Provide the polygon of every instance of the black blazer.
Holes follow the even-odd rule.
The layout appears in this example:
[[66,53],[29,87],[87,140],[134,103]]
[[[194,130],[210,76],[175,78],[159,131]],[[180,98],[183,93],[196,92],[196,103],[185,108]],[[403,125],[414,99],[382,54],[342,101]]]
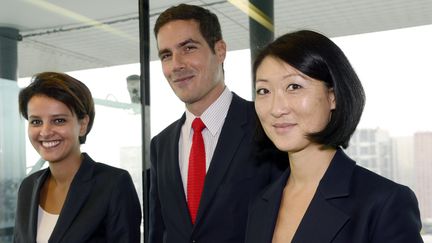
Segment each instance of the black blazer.
[[[50,243],[55,243],[111,242],[140,243],[141,208],[138,197],[129,173],[125,170],[94,162],[87,154],[83,153],[84,159],[72,182],[56,225],[49,240]],[[39,197],[41,188],[50,173],[49,168],[37,172],[25,178],[19,189],[17,210],[14,233],[14,243],[29,243],[36,242]]]
[[253,104],[233,94],[233,98],[218,141],[212,160],[205,179],[205,183],[195,224],[192,225],[188,210],[179,167],[179,140],[181,127],[185,120],[185,115],[152,139],[151,146],[151,176],[149,203],[149,243],[184,243],[188,242],[219,243],[243,243],[247,217],[247,208],[250,201],[261,190],[272,181],[273,172],[279,175],[276,168],[269,163],[259,163],[254,159],[253,148],[253,135],[256,122]]
[[[338,150],[320,183],[314,196],[293,238],[292,243],[410,243],[423,242],[420,235],[421,225],[418,203],[414,194],[409,188],[395,183],[370,171],[356,165],[342,150]],[[246,243],[271,243],[283,191],[290,173],[288,169],[275,183],[267,188],[261,196],[256,199],[250,209],[246,237]]]

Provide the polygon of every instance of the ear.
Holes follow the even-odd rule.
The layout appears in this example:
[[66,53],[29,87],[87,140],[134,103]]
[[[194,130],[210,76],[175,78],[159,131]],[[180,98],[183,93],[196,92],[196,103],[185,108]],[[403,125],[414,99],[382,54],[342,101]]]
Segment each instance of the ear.
[[333,88],[329,88],[328,90],[329,94],[328,94],[330,105],[330,107],[332,111],[335,110],[336,106],[336,101],[335,97],[334,90]]
[[215,55],[217,56],[220,63],[223,63],[226,56],[226,42],[225,44],[224,40],[220,40],[215,43],[214,51],[215,49]]
[[80,137],[85,135],[86,134],[89,121],[89,116],[87,115],[86,114],[84,118],[79,120],[80,126],[80,131],[79,135]]

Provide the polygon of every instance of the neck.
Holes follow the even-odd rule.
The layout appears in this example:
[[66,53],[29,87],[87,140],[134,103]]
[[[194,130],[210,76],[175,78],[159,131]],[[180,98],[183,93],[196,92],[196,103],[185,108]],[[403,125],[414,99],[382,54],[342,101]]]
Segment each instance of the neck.
[[78,154],[70,158],[66,161],[56,162],[49,162],[49,166],[52,180],[58,185],[69,185],[72,181],[81,164],[82,160],[81,159],[81,154]]
[[307,148],[301,151],[289,153],[289,160],[291,173],[288,181],[294,185],[302,187],[307,186],[314,186],[318,185],[330,164],[337,150],[332,148],[327,148],[323,149],[321,145],[315,145]]
[[221,81],[217,83],[215,87],[206,94],[200,99],[197,101],[193,103],[186,104],[186,108],[193,114],[196,116],[201,116],[207,108],[211,106],[220,96],[223,92],[225,88],[225,85],[223,81]]

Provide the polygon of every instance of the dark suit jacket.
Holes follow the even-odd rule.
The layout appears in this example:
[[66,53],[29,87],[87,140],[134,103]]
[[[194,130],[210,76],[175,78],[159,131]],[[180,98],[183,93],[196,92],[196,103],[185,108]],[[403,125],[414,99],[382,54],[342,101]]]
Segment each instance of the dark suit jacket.
[[[49,240],[50,243],[60,242],[64,243],[105,242],[115,242],[140,243],[141,208],[134,185],[128,172],[124,170],[93,161],[87,154],[83,153],[84,159],[72,182],[64,204],[56,225]],[[39,197],[41,188],[50,173],[49,168],[37,172],[25,178],[19,189],[17,210],[14,233],[14,243],[29,243],[36,242]]]
[[244,100],[234,94],[228,113],[226,118],[209,168],[205,179],[205,183],[195,224],[193,226],[188,210],[179,167],[179,140],[181,127],[185,120],[185,115],[152,139],[151,146],[151,176],[149,203],[149,243],[184,243],[188,242],[217,243],[243,243],[247,217],[247,208],[251,198],[257,195],[259,191],[272,181],[272,171],[277,174],[277,170],[268,163],[259,163],[254,159],[253,148],[253,136],[256,122],[253,103]]
[[[342,150],[338,150],[320,183],[316,192],[293,238],[292,243],[412,243],[423,242],[420,235],[421,225],[418,204],[414,193],[407,187],[397,184],[374,173],[356,165]],[[246,243],[271,243],[283,191],[290,173],[288,169],[275,183],[267,188],[262,195],[255,200],[250,209],[246,237]]]

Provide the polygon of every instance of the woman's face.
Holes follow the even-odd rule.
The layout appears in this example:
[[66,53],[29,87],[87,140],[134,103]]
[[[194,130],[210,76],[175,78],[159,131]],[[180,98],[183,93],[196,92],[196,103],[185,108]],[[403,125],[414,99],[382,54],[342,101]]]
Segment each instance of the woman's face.
[[84,119],[78,120],[77,116],[63,103],[55,99],[42,95],[36,95],[31,98],[27,104],[28,116],[28,135],[31,143],[36,150],[44,160],[51,162],[58,162],[81,156],[80,155],[80,149],[79,136],[85,135],[89,119],[87,115]]
[[304,135],[323,130],[330,120],[331,112],[336,106],[333,90],[326,87],[324,82],[309,77],[299,71],[281,60],[270,56],[266,56],[256,71],[256,94],[255,107],[260,121],[265,132],[279,150],[290,152],[295,152],[303,150],[313,143]]

